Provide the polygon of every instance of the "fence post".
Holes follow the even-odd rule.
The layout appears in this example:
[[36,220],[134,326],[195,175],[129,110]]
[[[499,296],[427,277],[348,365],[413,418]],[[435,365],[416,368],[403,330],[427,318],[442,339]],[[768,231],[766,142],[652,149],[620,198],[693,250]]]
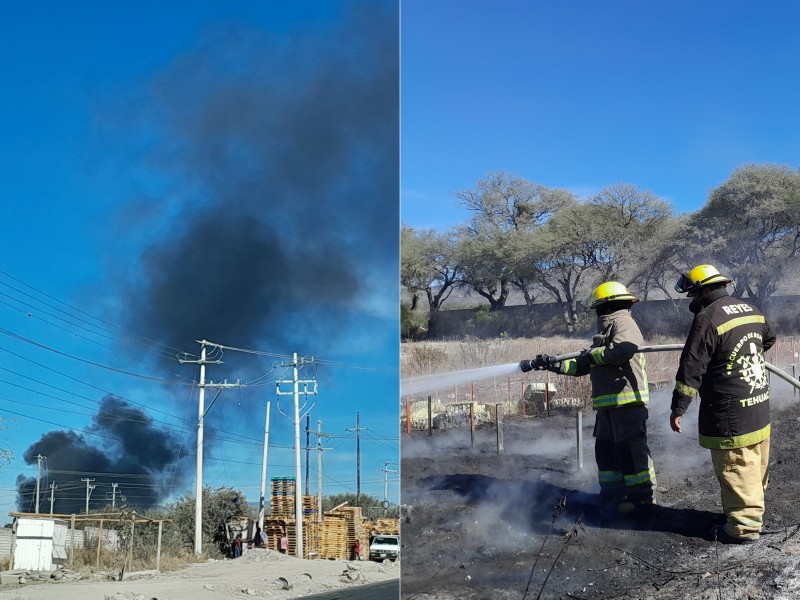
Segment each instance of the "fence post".
[[471,443],[471,447],[474,447],[474,433],[475,429],[474,414],[474,409],[475,403],[471,401],[469,405],[470,407],[470,429]]
[[103,519],[100,519],[98,534],[97,542],[96,563],[96,568],[99,568],[100,556],[101,552],[102,540],[103,522],[104,523]]
[[129,573],[132,569],[132,563],[133,549],[135,529],[135,520],[131,524],[131,534],[130,541],[128,549],[128,555],[127,559],[128,569]]
[[429,436],[432,436],[432,398],[430,394],[428,397],[428,422]]
[[161,548],[163,525],[163,521],[159,521],[158,526],[157,550],[156,565],[156,570],[160,571]]
[[495,406],[496,435],[497,435],[497,453],[499,454],[504,451],[503,434],[502,430],[501,411],[502,403],[496,403]]
[[577,458],[578,472],[583,470],[582,436],[582,409],[578,409],[576,417],[576,423],[577,437],[576,441],[577,449]]
[[74,556],[75,534],[75,514],[72,514],[70,519],[71,523],[71,532],[70,555],[70,568],[72,569],[74,565]]
[[545,390],[545,401],[547,416],[551,416],[549,394],[550,374],[549,370],[546,375]]

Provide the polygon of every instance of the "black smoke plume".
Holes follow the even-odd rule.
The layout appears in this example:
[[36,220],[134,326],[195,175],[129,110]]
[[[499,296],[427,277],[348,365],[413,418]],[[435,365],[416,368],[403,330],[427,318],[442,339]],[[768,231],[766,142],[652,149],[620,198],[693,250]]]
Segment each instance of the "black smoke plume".
[[396,3],[352,2],[352,14],[329,31],[301,32],[287,39],[276,39],[244,27],[230,27],[210,35],[198,49],[181,57],[152,84],[145,119],[160,140],[149,164],[158,166],[168,192],[135,203],[124,224],[145,246],[121,297],[130,328],[171,347],[197,353],[200,338],[241,347],[280,349],[284,353],[311,348],[317,353],[338,343],[365,308],[360,299],[382,287],[396,300],[399,244],[399,118],[398,23]]
[[[218,28],[147,84],[147,89],[113,103],[123,114],[101,113],[98,121],[110,169],[139,190],[136,199],[118,204],[115,222],[106,231],[110,259],[112,320],[145,338],[197,355],[199,339],[280,353],[320,354],[346,344],[352,328],[375,322],[375,305],[396,305],[399,267],[399,31],[397,2],[342,2],[349,13],[327,30],[319,26],[280,37],[237,24]],[[146,422],[109,420],[100,409],[92,430],[113,440],[61,431],[47,433],[24,454],[32,465],[37,454],[47,455],[51,470],[138,474],[137,478],[115,480],[142,508],[157,502],[170,485],[177,447],[172,437],[138,414]],[[85,489],[78,476],[68,500],[57,493],[56,512],[82,512]],[[97,474],[92,506],[109,491],[114,478]],[[117,399],[104,399],[104,409],[114,416],[136,410]],[[20,480],[20,509],[30,508],[33,481]],[[264,418],[249,416],[245,423],[257,428]],[[179,366],[171,362],[163,376],[170,379]],[[207,441],[213,441],[214,423],[207,422]],[[236,377],[229,364],[226,377]],[[222,400],[214,410],[227,410]]]
[[[57,487],[54,494],[54,512],[61,514],[82,513],[85,508],[86,484],[81,478],[95,479],[89,484],[96,486],[90,496],[90,510],[112,504],[113,483],[117,484],[116,507],[126,504],[141,509],[150,508],[168,495],[173,487],[182,483],[178,466],[181,441],[176,434],[158,427],[142,410],[115,396],[107,395],[101,401],[99,410],[87,431],[97,435],[85,435],[70,431],[52,431],[45,434],[25,451],[23,458],[27,464],[36,465],[38,454],[46,458],[46,479],[40,480],[40,513],[50,513],[50,482],[56,482]],[[17,479],[19,511],[35,512],[35,495],[36,479],[20,475]]]

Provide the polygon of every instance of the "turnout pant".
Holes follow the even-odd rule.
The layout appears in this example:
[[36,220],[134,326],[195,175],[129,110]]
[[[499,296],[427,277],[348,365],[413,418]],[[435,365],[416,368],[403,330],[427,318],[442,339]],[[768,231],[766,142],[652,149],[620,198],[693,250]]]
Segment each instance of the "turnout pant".
[[648,416],[647,406],[638,405],[629,407],[617,407],[597,411],[594,431],[595,443],[595,454],[601,493],[621,499],[624,497],[633,502],[647,502],[653,500],[656,477],[646,435],[646,423]]
[[734,449],[710,449],[712,462],[721,490],[722,505],[727,521],[724,527],[727,533],[735,537],[749,539],[757,539],[760,535],[763,523],[763,515],[765,508],[764,493],[768,485],[769,473],[769,438],[756,444]]

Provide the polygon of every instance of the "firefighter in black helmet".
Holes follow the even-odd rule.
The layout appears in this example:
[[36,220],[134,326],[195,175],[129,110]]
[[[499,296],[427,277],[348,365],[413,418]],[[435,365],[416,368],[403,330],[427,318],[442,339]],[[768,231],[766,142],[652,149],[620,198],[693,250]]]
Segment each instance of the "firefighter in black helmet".
[[622,283],[611,281],[599,285],[583,303],[589,309],[595,309],[598,319],[598,334],[593,337],[592,347],[577,358],[557,362],[547,355],[541,355],[531,361],[522,361],[520,366],[523,371],[545,369],[562,374],[576,376],[591,375],[593,409],[597,411],[594,431],[596,460],[600,487],[600,502],[603,507],[613,506],[622,514],[645,512],[655,504],[654,494],[656,476],[646,436],[647,406],[649,395],[644,353],[636,353],[643,340],[639,327],[631,314],[632,304],[638,301]]
[[699,444],[710,450],[713,466],[720,485],[723,509],[727,519],[725,524],[712,527],[711,537],[725,543],[752,543],[759,540],[764,510],[764,494],[768,481],[769,441],[770,435],[769,392],[764,354],[775,342],[776,338],[762,313],[752,305],[729,295],[725,287],[732,280],[722,275],[714,266],[703,264],[682,275],[675,286],[676,291],[687,294],[692,300],[690,310],[695,316],[681,357],[671,404],[670,426],[676,432],[682,432],[681,421],[695,394],[700,396],[699,421]]

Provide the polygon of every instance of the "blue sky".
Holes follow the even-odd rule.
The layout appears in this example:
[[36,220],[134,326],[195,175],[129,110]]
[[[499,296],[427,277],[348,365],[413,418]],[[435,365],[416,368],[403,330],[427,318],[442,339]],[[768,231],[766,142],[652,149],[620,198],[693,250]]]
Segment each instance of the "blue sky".
[[555,2],[435,0],[402,2],[401,218],[407,225],[444,230],[467,219],[467,212],[455,204],[454,191],[471,188],[490,172],[506,171],[548,187],[569,189],[584,198],[613,183],[633,183],[672,203],[678,213],[702,207],[709,191],[724,182],[735,168],[751,162],[785,164],[797,169],[800,146],[800,76],[796,67],[800,44],[796,33],[800,4],[787,1],[764,3],[733,1],[690,2],[590,1]]
[[[6,2],[0,9],[0,82],[0,182],[5,218],[0,270],[0,415],[5,419],[0,444],[14,452],[11,464],[0,469],[0,523],[16,505],[16,476],[35,477],[37,468],[22,456],[45,435],[54,431],[40,495],[49,499],[49,483],[59,486],[54,493],[83,498],[80,478],[100,476],[79,467],[56,469],[53,464],[73,464],[77,455],[92,455],[110,479],[133,472],[136,456],[161,447],[194,453],[198,365],[178,363],[178,353],[199,354],[198,338],[254,352],[225,351],[222,364],[208,365],[206,379],[251,384],[224,392],[208,411],[204,484],[242,488],[250,501],[258,502],[265,403],[272,401],[269,476],[294,476],[293,424],[278,411],[274,379],[292,377],[284,366],[293,352],[318,359],[300,377],[317,377],[320,391],[311,410],[311,429],[321,420],[330,452],[323,452],[324,494],[356,491],[356,414],[361,415],[361,491],[383,498],[385,460],[396,472],[399,452],[397,308],[398,178],[397,6],[392,2],[153,2],[60,1]],[[131,484],[123,492],[132,497],[155,493],[161,503],[194,490],[194,457],[153,465],[159,489]],[[131,418],[153,419],[145,433],[120,451]],[[389,498],[398,502],[398,474],[389,473]],[[316,455],[311,454],[311,493],[316,493]],[[92,492],[93,502],[112,490],[103,483]],[[290,413],[287,396],[280,397],[280,408]]]

